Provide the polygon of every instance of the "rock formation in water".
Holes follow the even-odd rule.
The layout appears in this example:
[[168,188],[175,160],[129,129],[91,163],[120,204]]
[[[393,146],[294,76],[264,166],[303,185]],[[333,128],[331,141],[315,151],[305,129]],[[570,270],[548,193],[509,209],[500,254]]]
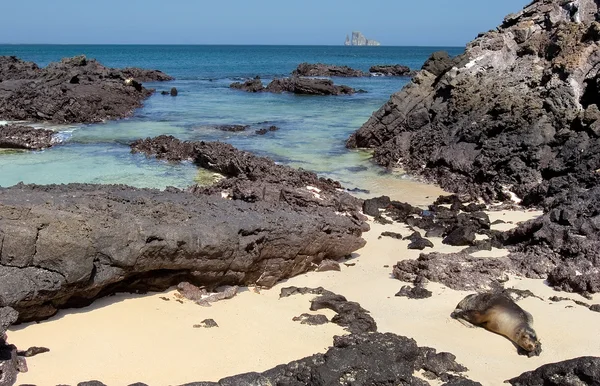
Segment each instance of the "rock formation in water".
[[371,75],[360,70],[354,69],[347,66],[331,65],[320,63],[316,63],[314,64],[305,62],[298,65],[296,69],[292,72],[292,76],[307,76],[316,77],[314,76],[329,77],[333,76],[342,77],[361,77],[367,76]]
[[243,83],[235,82],[230,85],[231,88],[249,92],[268,92],[277,93],[288,92],[296,94],[309,95],[350,95],[359,92],[365,92],[360,90],[356,90],[348,86],[342,85],[335,85],[332,81],[327,79],[309,78],[295,76],[287,78],[274,79],[265,87],[259,77],[247,81]]
[[39,150],[50,147],[54,144],[53,136],[55,131],[44,129],[40,129],[19,125],[11,125],[0,125],[0,148],[33,150]]
[[[305,207],[326,207],[349,215],[362,222],[363,216],[358,213],[363,202],[344,191],[338,181],[318,177],[315,173],[304,170],[299,170],[277,164],[269,158],[256,156],[248,152],[241,151],[228,144],[217,142],[195,142],[181,141],[171,136],[162,135],[158,137],[135,141],[131,144],[132,152],[139,152],[162,159],[173,161],[190,160],[200,167],[219,173],[227,177],[214,185],[206,187],[196,186],[188,189],[197,194],[208,194],[220,197],[225,193],[234,200],[240,200],[249,202],[266,201],[274,203],[284,202]],[[367,229],[366,224],[362,224]]]
[[130,116],[136,108],[141,107],[143,101],[154,92],[143,87],[141,82],[172,80],[170,76],[155,70],[144,70],[135,68],[115,69],[105,67],[96,61],[82,56],[64,59],[57,63],[52,63],[44,68],[39,68],[35,63],[25,62],[13,56],[1,56],[0,61],[0,118],[11,120],[46,121],[57,123],[86,123],[101,122],[108,119],[117,119]]
[[401,65],[397,64],[398,65],[377,65],[369,67],[369,72],[374,75],[385,76],[413,76],[414,74],[408,66]]
[[536,0],[519,13],[507,16],[498,29],[483,34],[467,45],[465,53],[455,58],[441,53],[434,54],[406,87],[391,97],[347,142],[347,146],[374,148],[374,161],[389,168],[401,164],[406,170],[440,184],[443,188],[475,198],[482,197],[487,200],[505,200],[518,196],[525,205],[542,206],[547,214],[511,232],[505,243],[514,247],[513,261],[520,262],[520,271],[531,277],[548,278],[550,283],[563,290],[582,292],[599,292],[600,288],[600,216],[597,203],[600,190],[600,71],[600,15],[598,3],[592,0],[565,1]]
[[359,31],[353,31],[352,33],[352,37],[350,38],[347,34],[344,44],[346,46],[380,46],[380,42],[376,41],[377,40],[368,39]]

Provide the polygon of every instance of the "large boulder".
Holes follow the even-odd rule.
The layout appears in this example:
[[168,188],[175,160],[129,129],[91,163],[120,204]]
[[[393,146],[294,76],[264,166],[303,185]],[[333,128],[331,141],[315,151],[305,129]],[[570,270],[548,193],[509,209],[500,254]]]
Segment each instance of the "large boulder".
[[141,107],[143,101],[154,92],[143,87],[141,82],[169,80],[173,78],[159,71],[128,68],[123,70],[108,68],[102,65],[95,60],[80,56],[64,59],[59,62],[50,64],[43,69],[32,63],[23,61],[14,57],[0,56],[0,118],[13,120],[46,121],[57,123],[90,123],[130,116],[136,108]]
[[59,308],[86,305],[98,297],[118,291],[137,290],[162,290],[181,281],[207,286],[255,284],[270,287],[280,280],[315,268],[324,259],[338,260],[364,245],[361,222],[324,207],[303,208],[284,203],[233,201],[214,196],[196,195],[173,189],[163,191],[117,186],[86,185],[30,186],[20,185],[0,190],[0,307],[11,307],[19,312],[21,321],[42,319],[54,314]]
[[54,131],[45,129],[40,129],[19,125],[0,125],[0,148],[36,150],[40,150],[46,148],[51,147],[54,143],[53,139]]

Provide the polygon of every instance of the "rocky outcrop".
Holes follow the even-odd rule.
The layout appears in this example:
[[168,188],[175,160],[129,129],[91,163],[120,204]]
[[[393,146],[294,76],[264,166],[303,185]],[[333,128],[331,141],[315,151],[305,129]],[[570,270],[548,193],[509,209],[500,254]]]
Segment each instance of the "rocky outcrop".
[[516,251],[511,258],[520,272],[528,276],[546,278],[558,289],[581,292],[598,292],[600,288],[597,277],[600,267],[597,196],[600,185],[600,117],[598,102],[600,98],[600,42],[599,5],[593,0],[564,1],[536,0],[519,13],[507,16],[498,29],[482,34],[467,46],[465,53],[455,58],[442,54],[434,54],[405,88],[391,97],[347,142],[348,147],[374,147],[374,160],[387,168],[400,164],[407,170],[440,184],[445,189],[476,198],[481,197],[487,200],[521,200],[524,205],[544,207],[546,215],[510,233],[504,242]]
[[377,65],[369,67],[369,73],[374,75],[385,76],[411,76],[414,74],[408,66],[396,64],[398,65]]
[[363,308],[356,302],[349,301],[343,296],[324,289],[324,287],[312,288],[284,287],[280,293],[280,298],[287,297],[296,294],[317,294],[319,296],[311,300],[310,311],[316,311],[323,309],[329,309],[337,313],[330,321],[343,327],[348,331],[355,334],[377,331],[377,325],[374,319],[370,315],[368,311]]
[[292,72],[292,76],[305,76],[314,77],[318,76],[325,77],[358,77],[369,76],[369,74],[359,70],[353,69],[347,66],[329,65],[321,63],[312,64],[304,62],[298,65],[298,67]]
[[381,42],[375,41],[377,40],[368,39],[359,31],[353,31],[352,33],[352,37],[350,38],[347,34],[346,39],[344,45],[347,46],[379,46]]
[[50,147],[54,144],[53,136],[55,131],[44,129],[38,129],[30,127],[18,125],[0,125],[0,148],[35,150],[39,150]]
[[600,358],[596,357],[581,357],[561,362],[546,364],[533,371],[526,372],[517,377],[505,381],[514,386],[560,385],[600,385]]
[[362,216],[358,213],[362,204],[360,200],[343,191],[339,182],[319,177],[314,173],[304,170],[299,170],[277,164],[271,159],[254,155],[250,153],[238,150],[231,145],[219,142],[183,142],[171,136],[163,135],[155,138],[135,141],[131,144],[132,152],[141,152],[147,155],[171,161],[190,160],[200,167],[220,173],[227,178],[209,187],[195,186],[189,190],[199,195],[210,194],[220,197],[225,191],[231,199],[252,202],[263,201],[296,205],[303,207],[327,207],[350,215],[361,221]]
[[288,92],[296,94],[311,95],[350,95],[356,93],[356,90],[348,86],[342,85],[334,85],[333,81],[326,79],[303,78],[297,77],[293,77],[289,78],[275,79],[266,87],[266,91],[275,93]]
[[12,386],[16,381],[17,373],[27,371],[25,359],[18,356],[17,349],[15,346],[7,343],[6,330],[11,324],[17,321],[18,313],[9,307],[0,307],[0,385]]
[[597,95],[596,81],[600,59],[595,55],[600,37],[596,16],[599,8],[594,1],[535,1],[518,14],[508,16],[498,30],[485,33],[468,45],[464,54],[454,59],[438,54],[433,56],[409,85],[397,93],[348,140],[348,146],[376,148],[375,161],[389,167],[399,162],[412,172],[423,175],[451,190],[491,199],[505,199],[509,190],[526,199],[538,193],[538,186],[543,182],[559,176],[578,175],[577,179],[588,179],[587,174],[598,169],[600,156],[593,156],[598,137],[592,127],[600,115],[595,116]]
[[507,272],[511,271],[510,261],[505,258],[488,258],[484,259],[473,257],[465,253],[444,254],[435,252],[428,254],[421,254],[417,260],[404,260],[397,263],[393,269],[393,277],[406,282],[412,282],[422,277],[445,285],[454,290],[482,290],[492,288],[496,289],[501,288],[503,283],[508,280]]
[[296,94],[309,95],[350,95],[359,92],[349,86],[341,85],[335,85],[330,79],[322,79],[295,77],[275,79],[265,87],[262,82],[258,77],[243,83],[235,82],[230,85],[231,88],[237,89],[248,92],[266,92],[279,93],[288,92]]
[[59,308],[88,305],[95,298],[118,291],[161,290],[182,281],[211,288],[221,285],[255,284],[268,287],[280,280],[314,268],[324,259],[339,259],[364,245],[360,222],[323,207],[304,208],[283,203],[233,201],[211,196],[190,194],[174,189],[164,191],[140,189],[123,186],[82,185],[36,186],[18,185],[0,190],[0,307],[11,307],[17,311],[21,321],[41,319],[53,315]]
[[52,63],[42,69],[36,65],[16,58],[3,56],[0,60],[0,118],[13,120],[46,121],[57,123],[90,123],[130,116],[136,108],[141,107],[142,101],[151,95],[153,91],[142,87],[141,81],[160,81],[173,79],[160,71],[129,68],[122,70],[105,67],[96,61],[82,56],[64,59],[57,63]]
[[235,82],[230,84],[230,88],[236,89],[248,92],[260,92],[264,91],[264,86],[259,76],[257,76],[254,78],[246,81],[242,83],[240,82]]
[[[324,354],[319,354],[273,368],[262,373],[248,373],[226,378],[216,382],[200,382],[190,383],[182,386],[268,385],[300,385],[311,386],[348,384],[365,385],[401,385],[424,386],[428,383],[413,374],[421,369],[432,379],[444,381],[458,380],[462,377],[455,374],[465,372],[466,368],[455,361],[455,356],[449,353],[438,353],[432,348],[417,346],[415,340],[389,333],[365,333],[334,337],[333,346]],[[464,385],[481,385],[466,379]]]
[[124,77],[128,78],[132,78],[139,82],[161,82],[174,80],[173,77],[159,70],[149,70],[131,67],[127,67],[120,70]]

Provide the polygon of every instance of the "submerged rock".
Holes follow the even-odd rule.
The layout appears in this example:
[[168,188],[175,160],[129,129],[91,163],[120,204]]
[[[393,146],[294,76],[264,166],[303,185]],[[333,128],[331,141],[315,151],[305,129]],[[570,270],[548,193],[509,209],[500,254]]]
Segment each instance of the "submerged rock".
[[0,61],[0,117],[11,120],[48,121],[56,123],[86,123],[101,122],[108,119],[117,119],[130,116],[136,108],[141,107],[143,101],[154,92],[143,87],[141,82],[171,80],[169,76],[159,71],[130,68],[120,70],[105,67],[93,59],[88,59],[84,56],[63,59],[59,62],[50,64],[44,68],[40,68],[36,65],[13,57],[1,56]]

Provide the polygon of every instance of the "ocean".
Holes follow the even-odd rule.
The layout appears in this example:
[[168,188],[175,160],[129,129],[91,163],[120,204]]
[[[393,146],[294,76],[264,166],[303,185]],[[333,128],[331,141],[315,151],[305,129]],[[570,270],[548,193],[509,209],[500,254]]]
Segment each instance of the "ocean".
[[[175,81],[144,84],[157,90],[131,118],[98,124],[49,126],[59,132],[60,144],[40,152],[4,151],[0,153],[0,186],[7,187],[19,182],[42,184],[79,182],[86,183],[119,184],[162,189],[168,186],[183,188],[203,179],[205,173],[189,163],[174,164],[131,153],[128,144],[136,139],[168,134],[184,140],[223,141],[245,150],[274,159],[278,163],[313,171],[322,176],[336,179],[349,189],[375,190],[387,180],[409,178],[399,173],[390,173],[369,162],[370,152],[345,149],[345,140],[396,92],[410,81],[406,77],[333,78],[333,82],[368,91],[350,96],[306,96],[266,93],[252,94],[228,88],[230,83],[259,75],[265,84],[275,77],[287,76],[302,62],[345,65],[365,71],[373,64],[402,64],[418,70],[432,52],[444,49],[452,55],[460,54],[464,48],[450,47],[356,47],[334,46],[249,46],[69,45],[0,45],[0,55],[13,55],[42,66],[65,57],[83,54],[111,67],[137,67],[160,70],[175,77]],[[251,129],[235,133],[216,130],[213,126],[225,124],[251,125]],[[276,125],[280,130],[257,136],[255,129]],[[160,91],[167,90],[175,86],[180,94],[176,97],[160,95]]]

